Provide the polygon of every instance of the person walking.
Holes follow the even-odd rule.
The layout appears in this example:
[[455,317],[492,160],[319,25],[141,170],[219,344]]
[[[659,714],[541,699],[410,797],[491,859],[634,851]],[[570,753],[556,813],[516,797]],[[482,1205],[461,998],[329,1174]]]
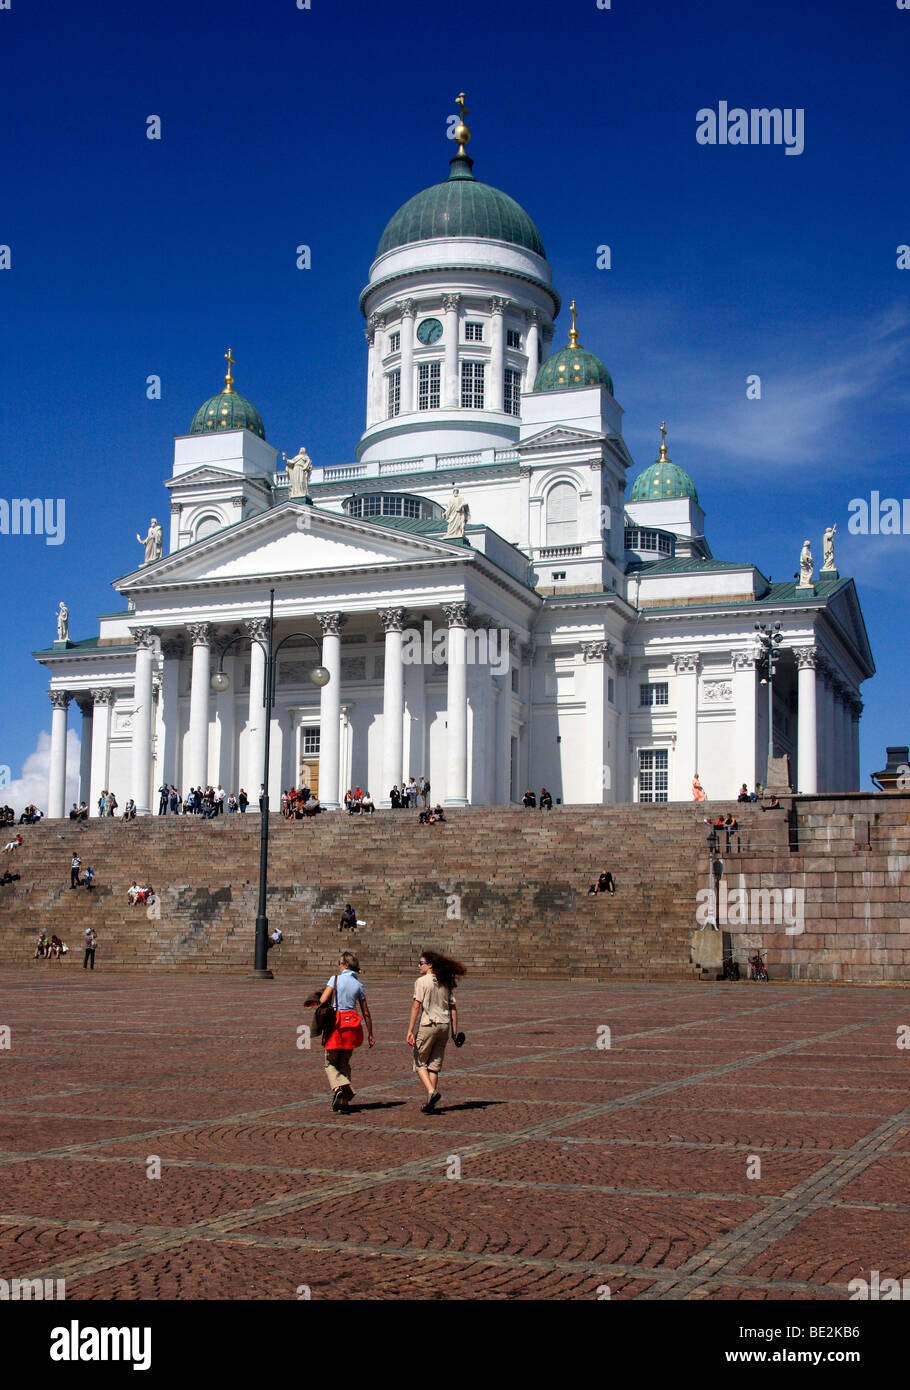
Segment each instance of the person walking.
[[81,862],[81,858],[77,853],[73,853],[71,861],[71,889],[75,889],[79,886]]
[[83,967],[84,969],[88,967],[90,962],[92,972],[94,969],[95,952],[97,941],[97,937],[93,928],[87,927],[84,934],[84,941],[85,945]]
[[454,1036],[457,1031],[457,1011],[452,995],[460,976],[466,975],[466,968],[460,963],[437,952],[426,950],[419,957],[419,977],[415,983],[406,1041],[413,1050],[413,1067],[427,1093],[426,1103],[421,1107],[422,1113],[433,1113],[441,1099],[438,1082],[450,1030]]
[[340,954],[337,972],[327,983],[318,1001],[321,1006],[331,1002],[335,1010],[334,1028],[322,1038],[325,1051],[325,1070],[332,1093],[332,1111],[347,1111],[355,1093],[351,1080],[351,1060],[354,1049],[362,1044],[363,1032],[358,1013],[358,1008],[366,1024],[369,1048],[373,1047],[375,1042],[371,1016],[364,989],[357,973],[360,968],[359,959],[353,951],[345,951]]

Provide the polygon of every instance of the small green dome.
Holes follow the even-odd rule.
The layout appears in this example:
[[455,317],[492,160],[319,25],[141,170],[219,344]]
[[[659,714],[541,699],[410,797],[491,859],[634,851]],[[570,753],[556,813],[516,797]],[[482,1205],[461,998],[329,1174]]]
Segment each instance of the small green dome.
[[521,246],[545,258],[544,246],[539,232],[532,220],[517,202],[501,191],[476,180],[472,172],[473,160],[464,153],[450,160],[450,175],[446,181],[425,189],[404,203],[387,224],[377,248],[377,257],[397,247],[434,238],[465,238],[498,240]]
[[658,460],[642,472],[635,480],[630,496],[630,501],[635,502],[689,497],[698,503],[698,497],[694,482],[688,473],[682,468],[668,460]]
[[246,428],[264,440],[265,434],[263,423],[259,412],[250,402],[233,390],[229,391],[225,390],[203,403],[195,413],[188,433],[195,434],[219,429],[233,429]]
[[596,355],[581,347],[570,345],[544,361],[537,374],[533,390],[539,392],[593,385],[603,385],[613,395],[613,381],[605,365]]

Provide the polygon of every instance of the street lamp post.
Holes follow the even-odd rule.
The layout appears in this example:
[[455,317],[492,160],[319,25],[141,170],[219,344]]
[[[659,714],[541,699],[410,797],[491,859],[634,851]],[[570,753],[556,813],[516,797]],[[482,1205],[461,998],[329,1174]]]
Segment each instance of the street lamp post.
[[774,669],[780,657],[779,647],[783,640],[780,623],[776,623],[772,629],[769,625],[755,623],[755,629],[759,635],[756,639],[759,646],[759,660],[766,673],[762,678],[762,684],[767,684],[768,694],[768,743],[766,777],[766,783],[773,754],[773,685]]
[[[265,728],[263,781],[264,791],[261,812],[259,889],[255,934],[254,967],[250,978],[273,979],[272,971],[267,967],[268,937],[267,897],[269,822],[269,779],[271,711],[274,705],[275,675],[277,656],[283,646],[294,638],[299,637],[313,643],[321,655],[319,644],[313,636],[304,632],[289,633],[274,647],[274,587],[270,592],[268,635],[266,646],[254,636],[251,640],[263,648],[266,658],[264,705]],[[242,634],[230,639],[220,651],[218,669],[211,679],[212,688],[219,694],[230,688],[230,679],[223,669],[224,657],[231,648],[243,639]],[[330,681],[330,672],[320,664],[310,674],[310,680],[315,686],[324,687]]]

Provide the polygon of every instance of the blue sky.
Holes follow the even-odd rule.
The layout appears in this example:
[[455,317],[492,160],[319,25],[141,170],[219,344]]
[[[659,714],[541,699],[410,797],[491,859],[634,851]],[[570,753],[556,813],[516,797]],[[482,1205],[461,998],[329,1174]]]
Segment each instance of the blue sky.
[[[291,453],[303,439],[316,463],[350,461],[363,424],[367,356],[357,300],[385,222],[409,195],[445,177],[453,148],[444,135],[456,92],[467,89],[475,175],[516,197],[538,223],[562,298],[579,301],[581,341],[608,362],[625,415],[626,440],[640,468],[654,460],[660,419],[668,419],[670,455],[695,477],[716,556],[752,561],[777,580],[794,574],[802,540],[838,522],[838,568],[856,578],[879,674],[864,687],[862,776],[882,765],[884,745],[909,739],[903,690],[910,600],[910,537],[848,536],[848,503],[855,497],[907,495],[909,272],[897,269],[897,246],[910,242],[905,131],[910,14],[893,4],[659,4],[464,0],[453,8],[395,0],[385,3],[267,0],[256,6],[167,0],[152,7],[13,3],[0,17],[5,76],[0,96],[0,245],[11,246],[12,269],[0,272],[0,495],[66,498],[66,544],[0,535],[7,591],[1,614],[0,760],[16,777],[50,720],[46,673],[29,654],[54,640],[56,604],[67,599],[73,638],[97,635],[96,615],[122,606],[109,582],[142,559],[134,534],[167,513],[173,438],[223,379],[222,353],[233,347],[237,388],[260,408],[270,441]],[[806,150],[696,143],[696,111],[732,105],[803,108]],[[297,244],[312,246],[312,270],[295,269]],[[746,401],[748,374],[761,374],[762,400]],[[162,400],[146,400],[146,377],[162,376]],[[149,114],[162,117],[162,141],[145,138]],[[599,244],[611,246],[612,269],[595,268]]]

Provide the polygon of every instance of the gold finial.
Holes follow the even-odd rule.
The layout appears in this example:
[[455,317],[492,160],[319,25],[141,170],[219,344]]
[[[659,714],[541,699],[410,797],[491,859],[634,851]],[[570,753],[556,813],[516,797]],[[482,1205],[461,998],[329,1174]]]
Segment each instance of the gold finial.
[[667,435],[666,421],[661,421],[661,439],[660,452],[658,462],[671,462],[667,453],[666,437]]
[[465,124],[465,120],[468,110],[465,104],[466,98],[465,93],[461,92],[455,100],[455,104],[459,108],[460,116],[460,121],[451,134],[458,143],[457,156],[465,155],[465,147],[471,137],[471,133]]
[[577,319],[576,306],[576,302],[574,298],[570,306],[570,311],[572,315],[572,326],[569,333],[569,346],[576,348],[580,346],[578,339],[578,334],[576,324]]
[[234,393],[232,367],[236,359],[233,359],[230,347],[224,356],[228,363],[228,369],[225,380],[225,386],[222,394],[227,393]]

